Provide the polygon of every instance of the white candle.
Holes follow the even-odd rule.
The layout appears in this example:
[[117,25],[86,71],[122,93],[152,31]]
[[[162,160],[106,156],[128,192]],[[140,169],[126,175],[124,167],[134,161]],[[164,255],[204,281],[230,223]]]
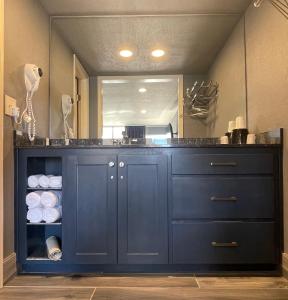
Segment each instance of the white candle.
[[229,133],[233,132],[234,128],[235,130],[236,125],[235,121],[229,121],[228,131]]
[[256,135],[254,134],[248,134],[247,139],[247,144],[255,144],[256,142]]
[[229,144],[229,141],[228,136],[222,136],[220,139],[220,143],[223,144]]
[[245,129],[246,127],[244,119],[242,116],[238,116],[236,119],[236,129]]

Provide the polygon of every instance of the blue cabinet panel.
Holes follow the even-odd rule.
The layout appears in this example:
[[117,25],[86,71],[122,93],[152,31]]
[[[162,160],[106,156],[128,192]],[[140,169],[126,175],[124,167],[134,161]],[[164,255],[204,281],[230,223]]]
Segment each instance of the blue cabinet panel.
[[165,155],[160,156],[152,155],[139,156],[135,155],[127,155],[123,156],[119,156],[119,162],[125,165],[119,168],[118,201],[118,243],[119,247],[118,258],[118,263],[123,264],[161,264],[168,263],[168,241],[167,218],[167,159]]
[[173,263],[176,264],[263,264],[271,264],[276,263],[275,238],[274,227],[274,223],[254,222],[190,222],[173,222]]
[[172,173],[175,174],[273,174],[273,155],[271,154],[200,154],[186,154],[180,155],[175,153],[172,157]]
[[209,219],[220,218],[232,219],[243,218],[274,218],[274,209],[275,205],[274,192],[274,184],[273,177],[268,176],[256,177],[257,176],[238,177],[226,176],[220,176],[173,176],[172,183],[173,194],[172,201],[172,218],[178,219],[211,218]]
[[63,207],[64,236],[64,252],[66,260],[72,263],[81,263],[108,264],[117,263],[117,198],[117,190],[116,167],[109,167],[109,162],[113,162],[116,166],[116,157],[98,155],[96,156],[79,156],[69,157],[65,160],[64,171],[64,196],[66,200]]

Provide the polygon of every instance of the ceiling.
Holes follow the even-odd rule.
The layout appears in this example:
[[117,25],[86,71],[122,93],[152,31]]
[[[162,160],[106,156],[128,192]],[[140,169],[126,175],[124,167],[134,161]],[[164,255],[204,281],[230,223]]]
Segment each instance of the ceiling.
[[233,12],[242,14],[251,2],[251,0],[39,0],[50,15],[76,15],[111,14],[152,14],[199,13]]
[[[161,77],[150,76],[144,77],[139,77],[127,78],[123,77],[110,79],[105,79],[103,85],[103,122],[104,126],[116,126],[139,125],[153,126],[162,125],[168,125],[178,112],[178,76],[169,76]],[[145,88],[147,91],[143,93],[138,92],[140,88]]]
[[[203,74],[207,72],[239,20],[239,15],[227,15],[176,16],[106,17],[72,18],[55,18],[51,26],[55,26],[80,60],[89,74],[96,75],[167,74]],[[162,48],[168,53],[163,59],[152,59],[150,52],[156,48]],[[132,59],[122,59],[119,55],[119,51],[124,48],[132,49],[135,54]]]

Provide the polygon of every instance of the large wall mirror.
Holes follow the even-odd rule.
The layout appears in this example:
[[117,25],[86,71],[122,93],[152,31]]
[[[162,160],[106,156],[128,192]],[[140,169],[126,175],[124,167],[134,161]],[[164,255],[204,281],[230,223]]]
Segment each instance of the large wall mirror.
[[85,138],[157,137],[161,138],[170,137],[188,138],[197,137],[215,137],[223,135],[227,130],[228,122],[239,116],[246,118],[245,37],[244,21],[240,13],[217,13],[146,16],[78,16],[52,17],[51,22],[50,69],[50,137],[55,138],[72,137]]

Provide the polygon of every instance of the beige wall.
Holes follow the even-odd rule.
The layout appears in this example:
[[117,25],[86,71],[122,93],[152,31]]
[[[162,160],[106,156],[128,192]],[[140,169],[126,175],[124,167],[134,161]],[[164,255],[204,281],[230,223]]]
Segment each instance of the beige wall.
[[[73,51],[60,35],[54,25],[53,27],[51,37],[51,65],[50,92],[50,131],[51,129],[50,136],[52,138],[64,138],[63,118],[62,109],[62,95],[67,94],[73,98]],[[69,121],[71,128],[73,124],[73,120],[70,116]]]
[[[39,89],[33,99],[34,110],[37,121],[37,135],[44,136],[48,136],[49,100],[49,18],[37,0],[5,0],[5,58],[4,72],[5,80],[4,85],[5,93],[17,99],[17,104],[23,109],[25,95],[25,91],[23,75],[23,67],[25,63],[32,63],[37,65],[43,69],[44,75],[41,81]],[[5,174],[4,183],[4,254],[5,258],[14,251],[14,198],[13,145],[12,132],[13,128],[11,119],[5,116],[4,125],[4,170]]]
[[227,131],[229,121],[234,119],[240,115],[246,117],[246,96],[245,51],[244,28],[244,17],[238,24],[230,37],[216,59],[213,65],[209,71],[208,78],[219,83],[219,97],[217,102],[211,106],[207,129],[208,136],[218,137],[224,135]]
[[3,109],[4,107],[3,102],[4,96],[3,98],[4,88],[4,0],[0,0],[0,289],[3,285],[3,199],[4,201],[3,192],[3,154],[3,124],[4,114]]
[[257,10],[251,5],[246,14],[247,48],[247,69],[248,75],[247,79],[248,91],[248,123],[250,131],[264,131],[275,128],[283,127],[285,130],[285,135],[284,140],[285,144],[284,151],[284,192],[285,252],[288,253],[288,167],[287,163],[288,151],[288,85],[288,22],[268,1],[264,1],[262,6]]

